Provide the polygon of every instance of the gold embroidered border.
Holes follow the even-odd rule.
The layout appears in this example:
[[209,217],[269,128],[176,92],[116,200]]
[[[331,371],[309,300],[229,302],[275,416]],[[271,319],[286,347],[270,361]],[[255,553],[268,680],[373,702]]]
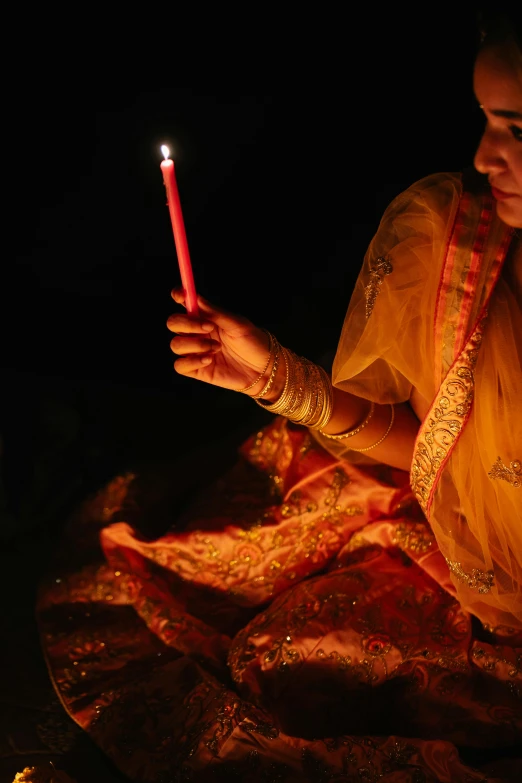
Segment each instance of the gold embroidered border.
[[429,512],[434,489],[439,478],[442,468],[456,443],[471,410],[474,391],[474,368],[481,343],[486,314],[481,319],[461,354],[448,373],[442,385],[439,393],[423,422],[416,443],[412,465],[410,479],[413,492],[427,517]]

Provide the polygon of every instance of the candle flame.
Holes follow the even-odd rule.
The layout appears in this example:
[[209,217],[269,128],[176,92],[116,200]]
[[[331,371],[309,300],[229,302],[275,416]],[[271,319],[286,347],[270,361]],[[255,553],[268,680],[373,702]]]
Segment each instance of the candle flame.
[[169,147],[165,145],[162,145],[161,147],[161,151],[164,156],[165,160],[169,159],[170,154]]

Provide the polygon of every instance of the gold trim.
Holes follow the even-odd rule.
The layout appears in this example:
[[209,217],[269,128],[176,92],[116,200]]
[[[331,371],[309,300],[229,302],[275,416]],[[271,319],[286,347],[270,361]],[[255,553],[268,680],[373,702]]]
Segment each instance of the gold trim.
[[486,315],[483,316],[458,359],[450,370],[443,383],[440,392],[431,407],[421,426],[415,448],[410,477],[412,490],[427,517],[433,491],[445,463],[457,440],[470,413],[474,392],[474,370],[482,338]]

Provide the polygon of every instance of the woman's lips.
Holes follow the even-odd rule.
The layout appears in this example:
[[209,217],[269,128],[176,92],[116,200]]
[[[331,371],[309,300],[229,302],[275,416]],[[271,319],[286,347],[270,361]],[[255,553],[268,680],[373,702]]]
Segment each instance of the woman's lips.
[[513,197],[517,195],[516,194],[508,193],[501,190],[493,186],[491,186],[491,190],[493,197],[497,200],[505,200]]

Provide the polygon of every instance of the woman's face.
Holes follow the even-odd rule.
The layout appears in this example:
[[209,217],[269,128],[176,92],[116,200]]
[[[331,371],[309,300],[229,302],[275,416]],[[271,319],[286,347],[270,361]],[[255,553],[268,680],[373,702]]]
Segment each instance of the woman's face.
[[522,54],[513,47],[512,57],[508,57],[508,51],[504,48],[492,46],[483,49],[479,54],[475,64],[474,75],[474,88],[477,99],[486,117],[487,124],[475,156],[475,166],[478,171],[487,175],[496,201],[498,215],[505,223],[513,227],[522,227]]

